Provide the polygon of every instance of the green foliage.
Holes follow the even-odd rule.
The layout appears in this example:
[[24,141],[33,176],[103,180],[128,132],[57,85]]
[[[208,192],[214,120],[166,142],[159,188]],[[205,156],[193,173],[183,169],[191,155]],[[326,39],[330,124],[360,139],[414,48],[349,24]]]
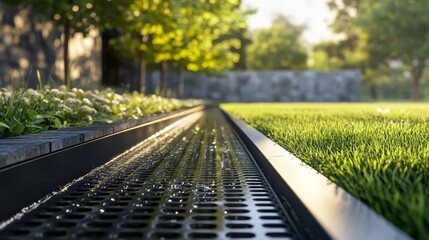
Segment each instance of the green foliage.
[[223,104],[222,108],[241,118],[275,141],[286,149],[368,205],[408,233],[416,239],[429,239],[429,193],[427,189],[429,182],[429,147],[428,142],[429,136],[428,127],[429,117],[427,113],[429,109],[429,104],[413,104],[401,103],[393,104],[378,103],[374,104]]
[[418,101],[420,97],[419,90],[420,80],[429,61],[429,17],[426,10],[429,9],[429,1],[408,1],[386,0],[382,0],[375,3],[368,1],[363,1],[362,6],[368,10],[358,18],[358,24],[362,29],[368,33],[368,40],[371,44],[370,52],[371,56],[376,55],[391,59],[399,60],[408,68],[412,75],[413,83],[413,93],[412,91],[413,100]]
[[177,62],[191,71],[200,71],[219,70],[232,67],[234,63],[238,61],[238,55],[231,51],[232,47],[240,47],[237,39],[225,37],[233,30],[245,28],[245,13],[238,8],[239,2],[235,0],[219,1],[195,1],[191,0],[175,1],[171,0],[157,1],[140,0],[133,3],[129,13],[136,17],[122,28],[123,35],[113,43],[120,53],[136,61],[144,61],[148,63]]
[[73,34],[79,32],[85,35],[92,29],[96,28],[111,28],[123,25],[126,21],[124,14],[133,0],[110,1],[112,0],[65,0],[61,1],[53,0],[1,0],[1,1],[11,5],[18,5],[31,7],[34,10],[43,18],[47,20],[53,21],[59,26],[70,25],[70,33]]
[[302,69],[306,68],[307,58],[306,50],[301,42],[301,36],[303,29],[302,27],[293,25],[288,19],[282,16],[278,16],[273,22],[271,28],[258,30],[251,33],[251,38],[253,43],[248,46],[247,53],[249,69],[262,70],[298,69]]
[[[377,2],[366,0],[329,0],[329,6],[337,15],[331,27],[334,31],[343,35],[344,39],[330,45],[336,45],[339,51],[335,53],[329,52],[325,45],[319,45],[314,55],[315,68],[337,67],[344,68],[349,65],[360,68],[364,75],[364,80],[375,87],[383,82],[379,76],[386,72],[387,63],[393,60],[399,60],[411,73],[413,82],[412,95],[414,100],[419,100],[419,85],[428,61],[429,51],[429,43],[428,39],[429,29],[429,20],[426,12],[429,7],[429,1],[412,1],[382,0]],[[328,64],[323,64],[323,60],[328,60]]]
[[429,8],[429,1],[408,1],[386,0],[381,0],[376,3],[363,1],[363,5],[367,11],[359,17],[358,22],[359,26],[368,32],[369,39],[374,45],[372,51],[389,57],[393,59],[398,59],[402,60],[409,65],[412,65],[414,61],[421,59],[427,59],[429,54],[429,43],[428,39],[429,29],[429,18],[427,11]]
[[0,138],[25,134],[35,133],[52,129],[57,129],[74,126],[86,126],[99,123],[109,123],[122,120],[131,119],[136,119],[141,117],[170,111],[176,109],[193,106],[201,103],[198,101],[181,101],[174,99],[167,99],[154,96],[145,96],[138,93],[118,94],[110,89],[90,91],[86,91],[77,88],[69,89],[62,85],[59,89],[47,87],[36,90],[32,89],[19,89],[15,91],[9,91],[3,88],[0,92]]

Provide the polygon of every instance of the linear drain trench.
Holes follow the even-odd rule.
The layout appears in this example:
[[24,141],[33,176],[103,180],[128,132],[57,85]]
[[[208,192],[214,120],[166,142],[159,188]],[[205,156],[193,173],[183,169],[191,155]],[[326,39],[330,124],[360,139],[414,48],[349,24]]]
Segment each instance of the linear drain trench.
[[156,138],[146,140],[136,147],[93,171],[66,189],[55,195],[31,211],[7,225],[0,232],[0,239],[140,239],[144,238],[163,239],[296,239],[295,234],[276,198],[262,175],[223,117],[218,110],[207,110],[200,119],[191,120],[164,133]]

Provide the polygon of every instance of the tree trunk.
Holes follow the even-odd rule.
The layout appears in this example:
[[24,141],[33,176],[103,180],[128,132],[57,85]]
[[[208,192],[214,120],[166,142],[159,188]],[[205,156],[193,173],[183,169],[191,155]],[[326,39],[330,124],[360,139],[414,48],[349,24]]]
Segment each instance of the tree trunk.
[[378,98],[378,94],[376,85],[373,83],[371,83],[369,91],[370,95],[373,100],[377,100]]
[[63,48],[64,58],[63,64],[64,62],[64,82],[66,86],[69,86],[69,47],[70,29],[70,22],[66,22],[64,26],[64,44]]
[[146,85],[146,61],[142,59],[140,61],[140,77],[139,84],[140,88],[139,91],[144,94],[145,93]]
[[413,80],[412,87],[412,99],[415,103],[416,102],[420,101],[420,97],[419,90],[420,80],[423,74],[424,69],[425,65],[425,60],[419,59],[417,65],[413,68],[412,75]]
[[110,45],[109,42],[111,39],[115,39],[119,37],[119,32],[116,30],[104,30],[101,35],[102,41],[101,53],[102,65],[102,77],[101,81],[102,85],[119,86],[126,83],[123,78],[120,78],[120,73],[121,63],[118,57],[115,55],[114,50]]
[[415,78],[417,77],[413,76],[412,89],[412,99],[415,103],[416,102],[420,101],[419,86],[419,84],[420,78]]
[[167,62],[161,62],[161,73],[160,71],[161,79],[160,90],[160,94],[162,97],[166,97],[167,93],[167,69],[168,65]]
[[179,66],[178,71],[178,97],[179,99],[183,99],[184,97],[184,72],[182,68],[182,67]]

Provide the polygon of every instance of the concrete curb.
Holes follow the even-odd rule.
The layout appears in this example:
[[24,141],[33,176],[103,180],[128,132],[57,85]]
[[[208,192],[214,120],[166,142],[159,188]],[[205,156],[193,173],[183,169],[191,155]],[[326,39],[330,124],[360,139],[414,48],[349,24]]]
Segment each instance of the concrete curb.
[[150,116],[135,120],[130,120],[109,124],[84,127],[76,127],[57,130],[48,131],[40,133],[0,139],[0,169],[5,168],[35,158],[58,151],[113,134],[141,125],[146,123],[151,122],[173,115],[188,111],[195,108],[200,108],[201,106],[192,108],[182,109]]

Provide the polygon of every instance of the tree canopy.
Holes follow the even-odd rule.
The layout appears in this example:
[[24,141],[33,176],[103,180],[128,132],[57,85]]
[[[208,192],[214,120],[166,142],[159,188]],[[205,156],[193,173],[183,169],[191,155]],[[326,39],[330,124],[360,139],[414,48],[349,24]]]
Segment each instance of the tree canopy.
[[370,85],[373,97],[377,96],[375,87],[386,79],[391,61],[398,61],[411,72],[412,80],[412,97],[414,101],[419,101],[419,88],[420,80],[428,63],[429,53],[429,18],[426,12],[429,7],[429,1],[418,1],[380,0],[375,2],[368,0],[329,0],[329,7],[337,14],[331,27],[334,31],[342,35],[343,39],[339,41],[319,44],[315,49],[313,56],[315,68],[348,68],[353,67],[361,69],[365,82]]
[[307,58],[307,51],[301,41],[301,37],[304,27],[295,25],[289,21],[285,16],[279,16],[273,20],[271,28],[256,30],[250,34],[253,43],[249,45],[247,51],[248,65],[249,69],[262,70],[301,69],[306,68]]
[[429,16],[427,12],[429,9],[429,2],[415,0],[409,1],[387,0],[381,0],[376,2],[363,1],[362,5],[366,10],[358,20],[358,26],[364,30],[368,35],[368,41],[371,45],[370,52],[370,56],[382,56],[387,59],[401,61],[404,66],[406,66],[411,73],[413,82],[412,89],[412,99],[417,102],[420,98],[419,90],[420,80],[427,65],[429,60]]
[[245,29],[246,25],[245,21],[246,13],[239,8],[240,0],[209,1],[203,0],[123,0],[119,1],[105,0],[67,0],[63,1],[43,0],[34,1],[28,0],[1,0],[9,4],[29,6],[46,19],[54,21],[65,30],[65,70],[68,66],[68,37],[76,32],[87,33],[94,28],[103,29],[116,29],[122,34],[120,38],[112,42],[121,55],[139,62],[152,63],[175,62],[191,71],[219,71],[233,66],[239,59],[239,55],[231,50],[240,48],[240,41],[234,37],[231,33]]

